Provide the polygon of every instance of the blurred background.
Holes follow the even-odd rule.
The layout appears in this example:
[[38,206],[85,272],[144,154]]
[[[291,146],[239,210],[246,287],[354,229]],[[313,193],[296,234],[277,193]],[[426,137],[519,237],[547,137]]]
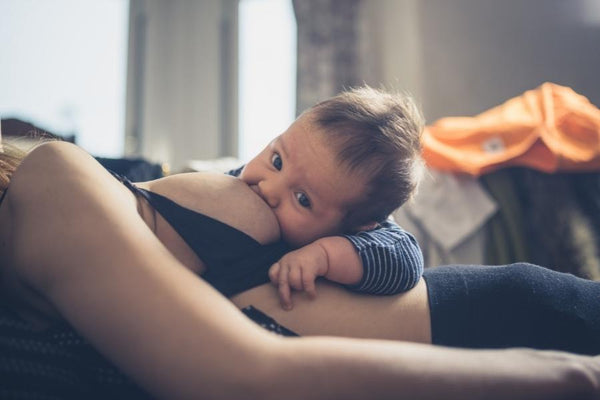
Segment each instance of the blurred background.
[[[0,0],[0,110],[3,137],[36,127],[76,142],[109,168],[138,182],[185,170],[226,170],[239,166],[285,129],[303,109],[346,88],[364,84],[411,92],[421,105],[429,125],[442,117],[474,116],[549,81],[568,87],[600,106],[600,0]],[[429,169],[415,199],[393,213],[398,223],[418,238],[427,266],[456,263],[497,264],[526,261],[600,281],[600,169],[595,167],[582,174],[562,171],[550,174],[532,169],[507,165],[478,177]],[[574,123],[564,121],[566,134],[590,138],[590,149],[598,148],[599,133],[591,122]],[[495,147],[482,143],[484,151],[498,151],[498,138],[492,137]],[[588,107],[589,115],[600,115],[600,110]],[[569,117],[577,117],[584,107],[578,107]],[[500,131],[507,125],[500,117]]]
[[191,160],[231,156],[244,161],[285,129],[304,108],[349,86],[366,84],[411,92],[422,105],[428,123],[441,117],[477,114],[548,80],[571,88],[600,106],[600,0],[129,0],[0,0],[0,116],[4,119],[17,118],[57,134],[74,137],[77,143],[96,156],[111,157],[139,156],[155,162],[169,163],[174,171],[184,167]]

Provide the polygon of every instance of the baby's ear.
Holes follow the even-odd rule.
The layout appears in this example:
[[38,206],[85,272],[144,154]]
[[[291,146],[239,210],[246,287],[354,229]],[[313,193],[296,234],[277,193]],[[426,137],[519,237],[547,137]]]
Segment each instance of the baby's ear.
[[378,223],[373,221],[356,227],[355,232],[358,232],[371,230],[377,227],[378,225]]

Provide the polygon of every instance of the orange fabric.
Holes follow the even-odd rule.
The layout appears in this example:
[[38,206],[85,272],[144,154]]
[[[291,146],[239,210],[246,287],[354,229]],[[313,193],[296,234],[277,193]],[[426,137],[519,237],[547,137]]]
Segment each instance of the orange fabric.
[[529,167],[546,172],[562,171],[587,171],[600,169],[600,110],[585,97],[578,94],[570,88],[550,83],[544,83],[540,87],[526,92],[474,117],[450,117],[441,119],[426,128],[423,137],[423,155],[428,165],[435,169],[480,175],[507,166],[516,165]]

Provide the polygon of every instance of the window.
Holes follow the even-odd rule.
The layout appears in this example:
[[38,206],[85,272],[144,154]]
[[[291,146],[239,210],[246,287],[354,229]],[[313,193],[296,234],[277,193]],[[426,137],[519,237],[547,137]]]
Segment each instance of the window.
[[64,135],[75,134],[77,143],[93,155],[116,157],[123,155],[128,23],[129,0],[2,0],[0,4],[0,29],[2,61],[0,65],[0,117],[5,118],[19,118],[54,133]]
[[296,72],[296,25],[291,0],[240,0],[239,7],[239,159],[247,161],[256,154],[272,139],[284,131],[295,120]]

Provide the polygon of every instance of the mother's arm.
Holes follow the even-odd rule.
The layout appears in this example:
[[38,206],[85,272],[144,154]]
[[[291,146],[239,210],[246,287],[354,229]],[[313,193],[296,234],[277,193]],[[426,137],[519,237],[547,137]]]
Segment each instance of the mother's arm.
[[17,269],[19,276],[45,298],[106,356],[156,396],[172,399],[201,398],[313,399],[416,398],[476,399],[513,398],[597,398],[600,372],[593,359],[562,354],[516,351],[462,351],[409,343],[330,338],[283,339],[265,332],[247,320],[232,304],[180,264],[156,238],[137,214],[136,203],[128,192],[84,153],[66,144],[55,143],[40,147],[28,157],[14,175],[9,192],[0,210],[0,238],[3,244],[2,262]]

